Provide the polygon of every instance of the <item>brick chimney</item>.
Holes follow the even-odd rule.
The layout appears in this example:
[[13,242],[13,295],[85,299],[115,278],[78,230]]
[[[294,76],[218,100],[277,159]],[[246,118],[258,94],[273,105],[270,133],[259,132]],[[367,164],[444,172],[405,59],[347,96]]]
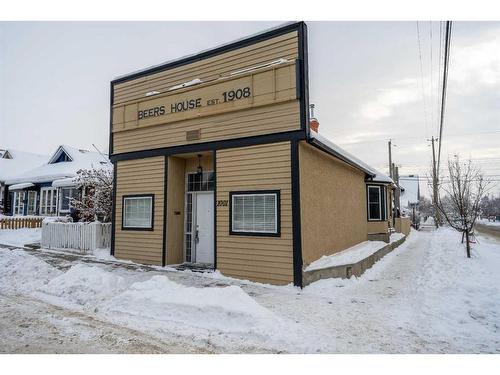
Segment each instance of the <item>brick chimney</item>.
[[315,106],[314,104],[310,104],[310,125],[310,129],[317,133],[319,130],[319,122],[314,116],[314,110]]

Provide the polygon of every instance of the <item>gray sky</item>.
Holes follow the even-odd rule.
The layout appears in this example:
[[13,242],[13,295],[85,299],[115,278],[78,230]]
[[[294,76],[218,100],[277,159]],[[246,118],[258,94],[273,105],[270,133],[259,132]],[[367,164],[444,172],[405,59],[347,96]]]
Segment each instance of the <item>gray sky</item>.
[[[7,147],[50,154],[61,142],[90,149],[92,142],[107,152],[109,117],[109,81],[116,76],[224,43],[273,26],[280,22],[48,22],[1,22],[0,27],[0,148]],[[322,133],[357,156],[383,171],[387,171],[387,139],[392,138],[397,146],[393,153],[395,162],[401,166],[401,174],[416,173],[423,175],[427,172],[431,154],[426,139],[437,134],[438,121],[439,59],[439,22],[432,23],[432,66],[429,22],[419,22],[423,76],[420,67],[416,22],[309,22],[310,100],[315,103]],[[449,156],[458,153],[463,157],[475,159],[492,179],[500,180],[500,22],[454,22],[447,108],[443,140],[442,165]],[[493,192],[499,194],[498,183]]]

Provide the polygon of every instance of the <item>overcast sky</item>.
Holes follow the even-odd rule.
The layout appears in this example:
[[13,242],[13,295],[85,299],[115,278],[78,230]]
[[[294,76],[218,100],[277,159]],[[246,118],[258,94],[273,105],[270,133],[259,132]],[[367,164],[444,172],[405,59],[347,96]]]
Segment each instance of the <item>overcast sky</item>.
[[[116,76],[215,46],[275,26],[281,22],[61,22],[57,23],[31,22],[0,22],[0,148],[12,148],[47,154],[53,152],[56,146],[63,143],[90,149],[92,143],[107,152],[109,124],[109,82]],[[416,22],[309,22],[310,101],[315,104],[321,132],[335,142],[382,171],[387,172],[387,142],[390,137],[394,140],[393,158],[403,174],[417,173],[423,176],[427,172],[431,154],[427,139],[437,134],[438,123],[439,63],[440,22],[419,22],[422,68],[421,72]],[[475,159],[492,179],[500,180],[500,22],[455,22],[453,32],[448,98],[443,139],[442,161],[458,152],[462,157]],[[498,183],[493,192],[500,192]]]

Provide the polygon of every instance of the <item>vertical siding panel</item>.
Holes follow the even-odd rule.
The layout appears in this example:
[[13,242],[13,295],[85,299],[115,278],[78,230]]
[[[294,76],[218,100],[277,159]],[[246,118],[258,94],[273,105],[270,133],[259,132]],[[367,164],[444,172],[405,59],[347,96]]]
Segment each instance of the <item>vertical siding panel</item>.
[[[115,257],[134,261],[142,263],[161,265],[162,257],[163,233],[164,173],[165,157],[153,157],[126,161],[118,161],[117,166],[116,200],[115,251]],[[132,194],[154,194],[154,231],[140,231],[122,230],[121,226],[122,220],[122,196]]]
[[[291,208],[291,166],[290,141],[278,143],[222,150],[217,151],[216,167],[217,173],[217,200],[229,200],[229,192],[233,191],[256,190],[280,190],[281,196],[281,237],[234,236],[229,234],[229,207],[217,207],[217,268],[225,275],[262,282],[280,284],[286,284],[293,281],[293,254]],[[265,163],[262,167],[255,168],[254,163]],[[264,174],[266,170],[274,171],[274,174]],[[253,163],[247,163],[251,159]],[[237,181],[233,181],[236,175]]]

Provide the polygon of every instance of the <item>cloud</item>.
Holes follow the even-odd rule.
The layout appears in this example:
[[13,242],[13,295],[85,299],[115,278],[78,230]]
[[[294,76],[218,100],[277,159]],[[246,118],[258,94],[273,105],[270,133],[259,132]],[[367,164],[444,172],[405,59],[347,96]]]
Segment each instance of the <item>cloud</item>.
[[419,80],[412,78],[407,78],[396,82],[389,87],[377,90],[377,94],[367,102],[361,106],[360,115],[363,118],[370,121],[375,121],[389,117],[392,115],[396,108],[409,103],[415,102],[422,99],[422,93]]
[[495,85],[500,84],[500,29],[482,33],[478,39],[464,41],[454,44],[452,41],[450,62],[449,81],[460,84],[461,89],[473,90],[484,85]]

